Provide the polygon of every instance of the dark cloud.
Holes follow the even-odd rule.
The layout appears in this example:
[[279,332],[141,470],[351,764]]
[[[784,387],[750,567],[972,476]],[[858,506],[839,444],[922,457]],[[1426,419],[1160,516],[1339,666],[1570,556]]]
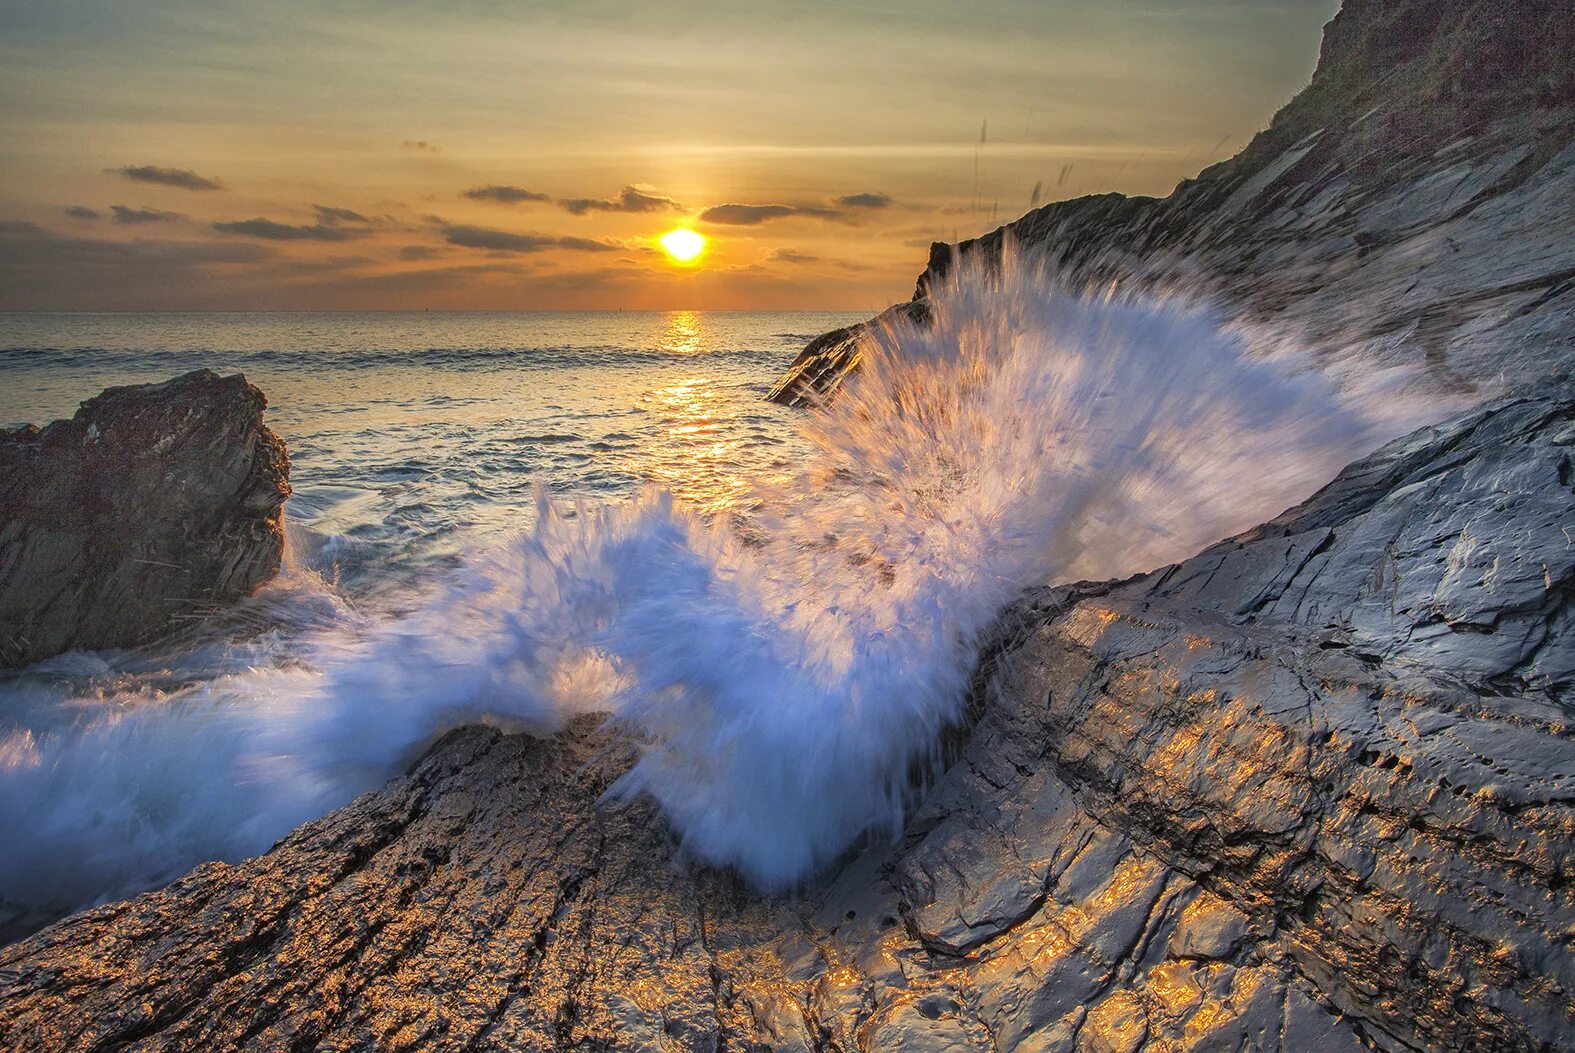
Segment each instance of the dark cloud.
[[115,241],[59,235],[26,221],[0,221],[0,239],[4,240],[5,250],[0,256],[0,262],[11,263],[44,259],[89,264],[109,262],[154,261],[179,264],[251,263],[269,259],[275,254],[273,249],[262,246],[229,244],[218,242],[170,241]]
[[254,267],[266,268],[278,253],[272,247],[248,243],[152,239],[114,240],[63,235],[28,223],[0,222],[0,308],[67,309],[137,309],[169,307],[173,295],[183,307],[208,308],[235,307],[234,294],[247,294],[256,288]]
[[884,193],[872,192],[861,192],[831,199],[828,205],[793,205],[776,203],[762,204],[726,203],[706,209],[699,217],[701,221],[718,225],[753,226],[772,220],[789,217],[810,217],[856,223],[853,212],[886,208],[894,204],[894,199]]
[[511,185],[486,185],[473,187],[463,192],[462,196],[473,200],[507,204],[514,204],[526,202],[542,202],[550,200],[550,195]]
[[882,209],[890,206],[894,200],[887,194],[875,192],[863,192],[843,196],[835,199],[835,204],[845,208]]
[[80,205],[74,205],[63,208],[65,214],[73,218],[87,220],[96,220],[100,218],[100,213],[92,208]]
[[618,251],[624,249],[621,245],[578,237],[567,236],[557,239],[558,245],[563,248],[579,251],[595,252]]
[[440,147],[426,140],[411,140],[407,139],[400,144],[403,149],[420,152],[426,152],[437,153],[442,151]]
[[681,210],[683,206],[671,198],[655,194],[650,189],[635,185],[623,187],[616,198],[608,199],[577,198],[560,200],[559,204],[572,214],[583,215],[592,211],[636,213],[649,213],[676,210]]
[[533,253],[558,248],[580,251],[600,252],[620,250],[623,246],[583,238],[554,236],[532,233],[518,233],[466,225],[445,225],[440,231],[449,243],[457,246],[512,253]]
[[249,220],[213,223],[212,227],[217,233],[280,241],[311,241],[340,242],[367,235],[368,231],[326,223],[307,225],[293,225],[281,223],[260,217]]
[[790,248],[781,248],[772,253],[772,259],[781,262],[794,264],[820,262],[822,257],[802,253]]
[[435,246],[421,245],[409,245],[401,248],[398,253],[401,259],[411,261],[431,259],[442,254],[443,250]]
[[137,182],[161,185],[196,191],[211,191],[225,189],[218,180],[202,176],[192,170],[169,168],[150,165],[129,166],[106,170]]
[[135,209],[122,205],[111,205],[112,221],[117,224],[128,225],[175,222],[185,218],[182,214],[178,213],[153,209]]
[[781,204],[754,204],[728,203],[707,208],[699,217],[702,222],[722,225],[753,226],[770,220],[792,216],[812,216],[822,218],[833,218],[837,215],[832,209],[816,206],[796,206]]
[[464,247],[506,252],[523,253],[539,252],[555,246],[557,239],[549,236],[529,233],[515,233],[487,228],[464,225],[449,225],[442,228],[441,233],[450,244]]
[[319,205],[312,206],[317,213],[320,223],[329,226],[336,226],[342,223],[368,224],[372,222],[369,218],[353,210]]

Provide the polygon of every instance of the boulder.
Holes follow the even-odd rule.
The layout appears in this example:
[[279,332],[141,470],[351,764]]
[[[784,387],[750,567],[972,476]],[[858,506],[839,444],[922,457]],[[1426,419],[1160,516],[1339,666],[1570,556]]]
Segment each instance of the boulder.
[[283,549],[283,504],[289,495],[287,455],[283,441],[262,423],[266,397],[243,377],[198,370],[165,383],[112,388],[85,402],[72,419],[0,433],[0,665],[25,665],[67,650],[123,647],[147,643],[213,608],[248,594],[277,573]]

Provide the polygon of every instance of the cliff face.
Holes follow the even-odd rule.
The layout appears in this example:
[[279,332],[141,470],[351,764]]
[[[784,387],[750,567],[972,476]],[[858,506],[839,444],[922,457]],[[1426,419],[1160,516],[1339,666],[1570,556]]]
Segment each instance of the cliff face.
[[253,1048],[1046,1051],[1053,1050],[1551,1050],[1575,1048],[1575,764],[1570,522],[1575,398],[1518,398],[1401,440],[1355,465],[1297,510],[1169,569],[1125,582],[1041,590],[1009,612],[979,677],[975,725],[898,845],[869,848],[795,901],[760,901],[719,873],[683,867],[658,816],[645,804],[599,809],[596,799],[632,761],[631,747],[588,719],[549,741],[473,728],[448,735],[407,776],[292,834],[268,854],[239,865],[206,864],[162,891],[87,911],[0,951],[0,1045],[17,1050]]
[[[1441,388],[1492,393],[1526,390],[1566,371],[1575,301],[1575,25],[1565,5],[1551,0],[1399,0],[1353,0],[1328,26],[1313,81],[1239,154],[1182,183],[1167,199],[1101,195],[1047,205],[992,233],[954,246],[936,243],[910,303],[892,308],[924,318],[928,293],[961,255],[997,256],[1006,240],[1051,251],[1076,277],[1178,284],[1327,354],[1352,355],[1371,364],[1424,364]],[[769,398],[797,405],[813,392],[829,392],[858,361],[858,329],[824,336],[805,349],[773,387]]]
[[22,665],[74,648],[96,649],[140,644],[170,631],[184,618],[251,591],[277,573],[283,546],[282,507],[288,495],[288,460],[282,440],[262,424],[265,396],[239,375],[226,378],[202,369],[163,384],[113,388],[84,403],[72,420],[0,433],[0,665]]

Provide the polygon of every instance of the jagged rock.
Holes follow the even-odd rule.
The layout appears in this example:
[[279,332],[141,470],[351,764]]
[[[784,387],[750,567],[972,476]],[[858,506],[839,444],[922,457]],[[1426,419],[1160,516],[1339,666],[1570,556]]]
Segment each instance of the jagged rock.
[[87,401],[71,420],[0,433],[0,665],[22,665],[74,648],[94,649],[142,644],[216,604],[247,594],[277,573],[283,546],[282,507],[288,495],[288,460],[282,440],[262,424],[265,396],[243,378],[199,370],[162,384],[112,388]]
[[[1182,183],[1164,200],[1108,194],[1052,203],[980,238],[933,248],[912,302],[889,310],[924,315],[929,289],[963,256],[997,257],[1007,240],[1048,249],[1078,278],[1179,285],[1312,349],[1376,365],[1424,366],[1440,388],[1492,395],[1531,389],[1569,372],[1570,331],[1575,325],[1575,20],[1558,0],[1352,0],[1328,26],[1313,81],[1239,154]],[[790,366],[767,397],[790,405],[831,390],[857,365],[859,329],[818,337]]]
[[407,776],[292,834],[268,854],[238,865],[205,864],[165,889],[73,916],[0,952],[0,1046],[16,1050],[201,1048],[970,1050],[1027,1053],[1061,1050],[1575,1050],[1575,743],[1572,739],[1571,541],[1575,397],[1515,399],[1398,441],[1352,467],[1300,508],[1171,568],[1124,582],[1038,590],[1009,612],[979,679],[975,724],[897,845],[870,847],[794,901],[760,900],[720,873],[684,866],[648,803],[598,808],[598,797],[632,761],[632,747],[586,718],[550,741],[476,728],[450,733]]

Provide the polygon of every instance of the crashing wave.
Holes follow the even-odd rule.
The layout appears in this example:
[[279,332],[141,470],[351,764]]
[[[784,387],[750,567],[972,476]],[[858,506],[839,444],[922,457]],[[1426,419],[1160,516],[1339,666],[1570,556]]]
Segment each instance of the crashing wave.
[[388,778],[445,729],[476,720],[505,721],[544,734],[579,713],[610,712],[642,745],[638,761],[611,793],[654,797],[691,854],[775,891],[799,883],[861,839],[899,831],[919,774],[935,763],[944,729],[960,721],[983,634],[1025,585],[1136,573],[1186,556],[1303,498],[1356,455],[1439,414],[1441,406],[1410,391],[1399,371],[1353,381],[1283,349],[1294,333],[1263,340],[1177,292],[1072,286],[1046,258],[1009,252],[999,264],[953,267],[925,328],[898,318],[866,338],[860,373],[801,424],[811,454],[792,479],[758,484],[743,524],[707,517],[654,490],[620,506],[566,508],[541,497],[534,527],[511,542],[470,556],[456,580],[412,612],[371,624],[347,611],[286,647],[289,662],[94,707],[92,720],[14,733],[0,747],[0,897],[11,904],[77,905],[155,885],[201,860],[253,855],[290,829]]

